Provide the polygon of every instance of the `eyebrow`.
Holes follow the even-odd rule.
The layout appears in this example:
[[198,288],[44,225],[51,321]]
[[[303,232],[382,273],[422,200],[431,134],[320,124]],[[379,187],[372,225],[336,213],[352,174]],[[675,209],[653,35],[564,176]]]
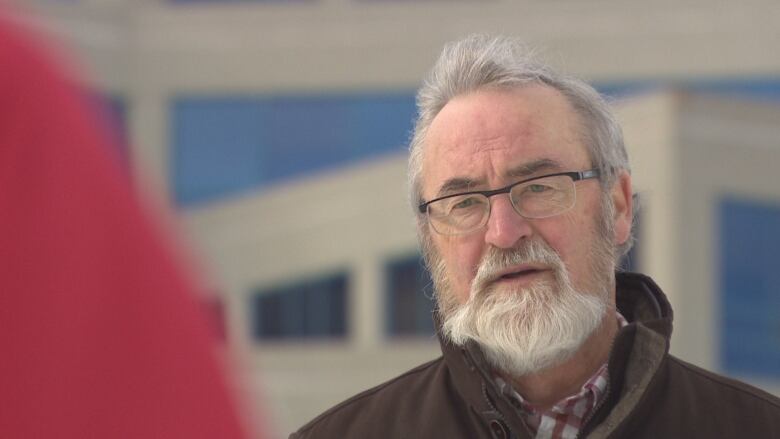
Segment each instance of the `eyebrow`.
[[542,171],[550,171],[555,172],[563,170],[563,166],[557,161],[550,159],[540,159],[516,167],[509,170],[506,175],[512,178],[520,178],[529,177]]
[[[559,171],[563,168],[560,163],[551,159],[541,159],[522,164],[507,171],[506,177],[520,179],[544,171]],[[446,196],[446,195],[462,191],[468,191],[477,186],[484,183],[484,180],[475,180],[463,177],[454,177],[445,181],[438,190],[436,197]]]

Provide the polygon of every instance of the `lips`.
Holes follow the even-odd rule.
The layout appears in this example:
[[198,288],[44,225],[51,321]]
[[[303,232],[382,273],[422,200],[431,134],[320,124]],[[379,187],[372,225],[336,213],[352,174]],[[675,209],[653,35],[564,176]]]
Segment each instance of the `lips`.
[[472,283],[471,288],[472,292],[477,292],[488,291],[492,286],[499,287],[507,287],[513,289],[527,287],[547,276],[551,276],[555,267],[540,261],[522,263],[509,265],[500,264],[504,266],[499,269],[493,269],[487,265],[482,265],[479,269]]
[[498,280],[518,278],[524,276],[542,272],[544,270],[534,269],[530,269],[528,270],[524,270],[516,272],[505,274],[499,277]]
[[548,267],[537,265],[523,264],[523,265],[512,267],[502,270],[493,277],[493,281],[499,281],[520,279],[543,273],[544,272],[549,270]]

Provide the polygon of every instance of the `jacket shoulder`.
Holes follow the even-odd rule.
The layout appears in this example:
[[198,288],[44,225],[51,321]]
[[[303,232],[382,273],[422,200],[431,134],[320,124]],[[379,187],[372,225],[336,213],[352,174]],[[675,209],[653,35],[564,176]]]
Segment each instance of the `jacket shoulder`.
[[310,421],[295,432],[290,435],[290,439],[300,439],[310,437],[359,437],[358,432],[366,432],[381,429],[382,418],[397,418],[398,412],[406,407],[414,407],[414,404],[404,404],[417,400],[424,395],[435,382],[440,381],[437,377],[445,370],[443,358],[440,357],[416,367],[392,379],[360,393],[332,407]]
[[661,369],[653,377],[640,402],[620,428],[621,434],[617,437],[648,438],[727,438],[780,437],[780,399],[764,391],[743,382],[714,373],[667,354]]
[[740,381],[711,372],[676,358],[670,356],[669,367],[669,383],[665,409],[669,418],[675,418],[678,426],[685,424],[684,437],[730,438],[735,437],[780,437],[780,399],[762,390]]
[[717,374],[670,355],[670,367],[678,373],[685,376],[688,380],[693,382],[697,389],[705,394],[701,396],[713,396],[725,401],[741,402],[755,407],[760,406],[780,414],[780,398],[773,395],[763,390],[738,380]]

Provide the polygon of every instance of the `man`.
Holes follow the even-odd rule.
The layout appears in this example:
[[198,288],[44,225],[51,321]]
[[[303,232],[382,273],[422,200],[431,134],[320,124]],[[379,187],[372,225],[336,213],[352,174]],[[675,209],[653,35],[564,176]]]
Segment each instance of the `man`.
[[630,248],[633,211],[631,177],[621,131],[603,100],[588,84],[560,75],[530,59],[515,40],[474,35],[446,47],[418,96],[419,114],[410,150],[410,183],[425,260],[433,276],[438,306],[435,318],[444,356],[341,403],[291,435],[295,438],[533,438],[616,437],[647,438],[780,437],[780,400],[764,392],[686,363],[668,354],[673,312],[661,290],[647,276],[616,272],[616,261]]

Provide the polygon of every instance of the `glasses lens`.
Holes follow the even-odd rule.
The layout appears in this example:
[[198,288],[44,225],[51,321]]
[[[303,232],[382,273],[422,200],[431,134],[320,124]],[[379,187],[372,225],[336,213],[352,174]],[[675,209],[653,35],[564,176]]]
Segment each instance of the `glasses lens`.
[[513,187],[510,194],[513,205],[519,214],[527,218],[542,218],[556,215],[565,211],[573,206],[575,198],[574,182],[569,176],[559,176],[545,177],[529,181]]
[[446,198],[435,202],[428,205],[428,212],[434,228],[438,233],[450,235],[464,233],[480,227],[486,218],[489,211],[489,201],[484,195],[478,194],[470,194]]

